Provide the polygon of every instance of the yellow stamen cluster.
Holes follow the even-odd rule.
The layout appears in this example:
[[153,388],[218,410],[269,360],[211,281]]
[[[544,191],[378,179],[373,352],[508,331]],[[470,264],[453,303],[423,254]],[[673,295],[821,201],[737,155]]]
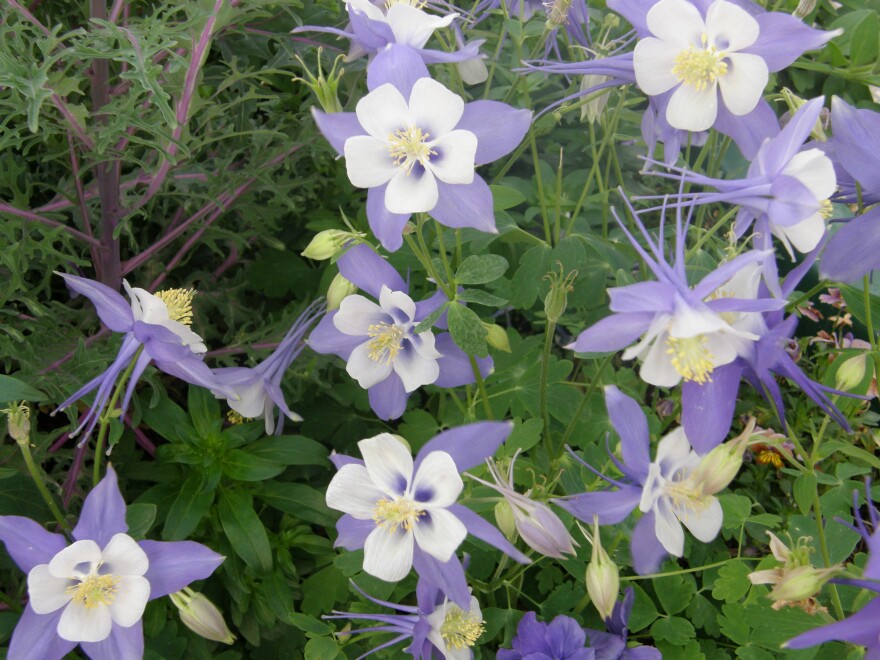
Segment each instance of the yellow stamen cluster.
[[672,500],[679,513],[683,514],[689,511],[697,512],[701,512],[709,507],[713,499],[711,496],[705,494],[701,485],[688,478],[680,481],[670,482],[665,486],[665,492]]
[[239,413],[233,410],[229,410],[227,413],[227,419],[231,425],[240,425],[245,423],[251,421],[251,419],[245,417]]
[[833,205],[831,201],[827,199],[819,201],[819,212],[823,219],[828,219],[832,217],[833,213]]
[[440,629],[441,636],[449,649],[460,650],[473,646],[485,630],[484,623],[476,613],[466,612],[454,604],[447,604],[446,614]]
[[407,498],[392,499],[384,498],[376,502],[376,506],[373,512],[373,519],[377,526],[384,527],[390,534],[401,528],[407,532],[411,530],[420,517],[424,515],[424,510],[417,508],[415,502]]
[[67,588],[65,592],[72,596],[71,603],[92,609],[102,605],[108,605],[114,603],[119,578],[112,575],[105,575],[89,574],[80,583]]
[[689,381],[695,381],[701,384],[711,381],[711,373],[715,367],[712,353],[708,349],[706,335],[697,335],[689,338],[675,338],[670,336],[667,341],[668,348],[666,353],[671,356],[672,365],[682,378]]
[[163,301],[166,305],[168,311],[169,319],[176,321],[188,326],[192,324],[192,301],[196,291],[193,289],[168,289],[155,293],[156,297]]
[[368,326],[368,336],[371,338],[367,345],[368,355],[371,359],[377,362],[384,361],[389,364],[391,363],[401,350],[404,331],[395,325],[386,323],[381,323]]
[[[686,85],[690,85],[701,91],[727,73],[728,66],[724,59],[725,53],[718,51],[713,45],[700,49],[692,46],[682,51],[675,58],[675,64],[672,70],[673,74]],[[702,40],[705,47],[707,39],[706,35],[702,35]]]
[[401,129],[389,135],[388,139],[390,144],[389,149],[390,154],[395,164],[404,169],[408,176],[417,162],[424,166],[430,161],[430,157],[437,153],[428,146],[427,142],[429,137],[429,133],[423,133],[421,129],[416,127],[411,127],[407,129]]
[[[706,298],[707,301],[721,299],[728,299],[736,297],[734,292],[722,288],[716,289],[716,290]],[[739,318],[739,314],[736,312],[721,312],[717,315],[729,324],[733,324]]]

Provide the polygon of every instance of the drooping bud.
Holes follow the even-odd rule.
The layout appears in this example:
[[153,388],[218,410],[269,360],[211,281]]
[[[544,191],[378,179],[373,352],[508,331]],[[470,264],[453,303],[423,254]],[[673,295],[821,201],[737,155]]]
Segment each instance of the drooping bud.
[[487,332],[486,339],[487,343],[495,349],[510,353],[511,351],[508,336],[504,328],[495,324],[484,323]]
[[332,229],[322,231],[315,235],[305,250],[301,251],[301,256],[315,260],[325,260],[333,257],[350,241],[358,237],[358,234],[341,230]]
[[745,429],[739,436],[712,449],[701,461],[688,477],[704,495],[714,495],[726,488],[737,475],[742,465],[745,451],[755,428],[756,422],[755,418],[750,418]]
[[321,64],[322,48],[319,47],[317,53],[317,77],[312,73],[297,54],[296,58],[304,70],[304,77],[295,76],[291,79],[295,82],[300,82],[309,87],[316,96],[324,111],[328,113],[337,113],[342,111],[342,106],[337,95],[337,91],[341,77],[344,73],[344,69],[340,67],[337,73],[337,67],[340,61],[345,59],[345,55],[340,55],[336,58],[330,71],[325,78]]
[[803,19],[813,11],[817,3],[817,0],[800,0],[793,14],[795,18]]
[[474,85],[484,83],[488,78],[488,70],[481,56],[466,60],[457,63],[457,67],[459,75],[464,83],[470,85]]
[[775,603],[789,604],[805,600],[817,594],[829,579],[840,570],[838,566],[822,569],[818,569],[811,566],[803,566],[790,570],[786,570],[770,592],[769,596]]
[[553,0],[544,4],[547,9],[547,28],[551,30],[556,29],[567,24],[569,20],[568,15],[572,4],[572,0]]
[[338,272],[329,285],[326,296],[328,312],[338,309],[343,299],[350,295],[354,294],[358,290],[356,285],[346,279]]
[[[592,124],[597,122],[604,111],[609,99],[610,93],[610,89],[602,89],[593,92],[586,96],[582,102],[580,115],[581,121],[587,121]],[[581,93],[611,80],[608,76],[592,74],[583,75],[580,86]]]
[[500,499],[496,504],[494,508],[494,513],[497,526],[504,534],[508,540],[513,541],[516,537],[517,533],[514,514],[510,505],[505,499]]
[[[851,391],[861,384],[865,377],[869,365],[867,352],[862,352],[845,360],[838,369],[835,375],[835,388],[842,391]],[[873,372],[873,365],[871,362],[871,368]]]
[[206,596],[187,587],[180,591],[170,594],[170,598],[179,611],[181,620],[189,629],[206,639],[227,644],[232,644],[236,636],[230,631],[220,611]]
[[[782,96],[791,113],[795,113],[798,109],[806,103],[806,100],[798,96],[789,89],[784,87],[781,91]],[[810,134],[812,138],[821,142],[827,141],[828,137],[822,123],[822,117],[820,115],[813,127]],[[800,0],[803,2],[808,2],[812,0]],[[815,4],[815,0],[811,1]]]
[[578,274],[577,270],[573,270],[566,275],[561,262],[557,261],[559,268],[559,273],[553,272],[548,273],[544,278],[550,281],[550,289],[544,301],[544,309],[548,320],[554,323],[563,315],[567,306],[567,294],[573,290],[572,284]]
[[598,520],[598,516],[594,516],[593,536],[589,537],[592,544],[592,551],[591,560],[586,570],[586,584],[588,593],[594,605],[602,618],[607,621],[612,615],[618,596],[620,583],[618,567],[610,558],[601,543]]
[[8,408],[0,411],[6,414],[7,418],[7,429],[9,434],[18,444],[23,445],[29,444],[30,438],[30,410],[26,402],[23,401],[17,405],[13,404]]

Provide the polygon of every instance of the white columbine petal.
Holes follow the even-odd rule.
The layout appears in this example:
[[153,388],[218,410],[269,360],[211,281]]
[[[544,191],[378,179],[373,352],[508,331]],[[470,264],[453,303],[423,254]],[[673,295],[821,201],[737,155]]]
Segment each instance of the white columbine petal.
[[685,0],[660,0],[647,12],[646,21],[648,29],[658,38],[683,48],[699,43],[702,35],[706,30],[703,19],[698,10],[692,3]]
[[383,285],[380,291],[380,305],[384,311],[395,319],[398,323],[411,322],[415,316],[416,308],[414,301],[405,293],[401,291],[392,291],[388,286]]
[[377,486],[363,465],[352,463],[342,466],[333,478],[328,486],[326,494],[326,502],[329,507],[343,512],[361,520],[369,520],[373,519],[376,503],[388,495]]
[[405,532],[399,528],[388,530],[382,527],[376,527],[367,537],[364,547],[364,561],[363,568],[369,574],[384,580],[392,582],[401,580],[409,573],[412,566],[414,541],[412,532]]
[[684,534],[680,522],[673,512],[672,507],[667,498],[659,498],[654,509],[655,517],[655,533],[658,540],[667,552],[677,557],[682,557],[684,549]]
[[717,82],[713,82],[700,89],[690,85],[682,84],[674,91],[669,101],[666,112],[666,119],[673,127],[696,132],[707,130],[713,125],[717,115]]
[[385,184],[398,172],[398,168],[390,156],[388,142],[369,135],[349,137],[344,144],[344,153],[348,177],[354,186],[364,188],[376,187]]
[[443,451],[432,451],[421,462],[412,482],[411,491],[416,501],[428,507],[448,507],[455,503],[463,488],[463,482],[454,461],[449,454]]
[[749,113],[757,106],[769,79],[769,72],[766,63],[760,56],[744,53],[730,53],[727,58],[729,63],[727,73],[718,79],[718,85],[725,105],[733,115],[741,116]]
[[430,144],[439,154],[431,160],[429,167],[436,177],[445,183],[452,184],[472,184],[475,175],[474,170],[475,158],[477,147],[477,138],[472,132],[464,130],[455,130],[447,133],[440,138]]
[[430,139],[435,140],[453,130],[461,118],[464,108],[464,102],[462,98],[431,78],[424,77],[419,79],[414,83],[409,100],[409,108],[417,125],[424,130],[430,133]]
[[424,552],[444,563],[450,560],[457,549],[467,536],[467,530],[464,524],[453,514],[443,508],[429,510],[413,529],[415,541]]
[[705,543],[711,542],[720,531],[723,520],[723,514],[720,502],[714,497],[709,497],[704,506],[694,508],[674,507],[675,514],[695,538]]
[[129,536],[123,533],[119,533],[114,535],[104,548],[102,552],[101,561],[106,572],[118,575],[141,576],[145,574],[149,566],[149,560],[143,549]]
[[413,459],[408,449],[398,440],[388,433],[383,433],[374,437],[362,440],[358,444],[367,470],[374,483],[387,494],[402,495],[412,481],[413,469]]
[[772,234],[777,236],[786,244],[790,243],[799,253],[807,253],[813,250],[820,242],[826,231],[826,223],[821,214],[817,213],[793,226],[771,225]]
[[740,7],[728,1],[718,0],[710,5],[707,11],[706,26],[708,39],[722,49],[728,51],[738,51],[753,45],[758,38],[760,33],[759,24],[750,14]]
[[397,42],[418,49],[422,48],[436,29],[447,27],[458,17],[458,13],[451,13],[444,16],[434,16],[404,3],[396,3],[389,8],[386,15],[386,21],[390,26]]
[[97,565],[101,560],[101,550],[97,543],[91,540],[80,540],[61,550],[51,559],[48,565],[49,572],[56,577],[63,578],[77,577],[88,575],[90,565]]
[[346,366],[347,373],[358,382],[359,386],[365,389],[369,389],[377,384],[386,380],[393,370],[392,361],[376,360],[370,355],[369,341],[353,349]]
[[836,177],[832,161],[820,150],[815,148],[799,152],[792,157],[781,173],[796,178],[808,188],[815,196],[818,201],[828,199],[836,190]]
[[348,296],[342,300],[333,321],[335,328],[344,334],[355,336],[366,335],[370,332],[370,326],[392,321],[386,312],[375,303],[358,294]]
[[380,86],[365,96],[357,103],[355,111],[359,123],[369,135],[380,140],[387,141],[389,135],[412,124],[412,118],[406,100],[397,88],[389,83]]
[[438,361],[434,358],[426,358],[422,356],[415,350],[410,342],[406,342],[403,349],[397,356],[393,363],[393,370],[400,378],[403,384],[404,390],[408,393],[412,392],[422,386],[434,383],[439,376],[440,371]]
[[649,95],[655,95],[664,93],[680,84],[680,80],[671,72],[675,66],[675,59],[681,48],[664,40],[648,37],[639,41],[635,48],[635,56],[639,58],[640,66],[635,69],[636,81],[643,92]]
[[57,627],[57,633],[64,640],[78,642],[97,642],[102,641],[108,637],[112,629],[112,618],[108,608],[101,606],[91,608],[70,604],[63,611]]
[[386,207],[390,212],[400,214],[407,214],[431,211],[436,205],[439,198],[439,192],[435,178],[430,169],[422,168],[416,165],[410,173],[399,167],[395,176],[388,182],[384,199]]
[[72,598],[71,594],[66,591],[70,583],[68,579],[52,575],[47,564],[41,564],[34,567],[27,575],[29,602],[33,610],[38,614],[48,614],[54,612],[67,604]]
[[129,627],[135,624],[143,615],[151,590],[149,581],[143,577],[134,575],[121,576],[116,586],[115,600],[107,605],[112,621],[121,627]]

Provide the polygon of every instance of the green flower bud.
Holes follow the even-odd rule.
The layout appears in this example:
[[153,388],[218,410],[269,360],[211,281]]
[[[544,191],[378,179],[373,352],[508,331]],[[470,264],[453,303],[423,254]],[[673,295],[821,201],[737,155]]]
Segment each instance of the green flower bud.
[[[591,93],[584,101],[581,106],[581,111],[580,115],[581,121],[587,121],[592,124],[597,122],[604,111],[609,99],[610,93],[610,89],[603,89]],[[607,76],[592,74],[582,76],[580,87],[582,92],[586,90],[611,80],[611,78]]]
[[235,638],[227,626],[223,616],[219,609],[206,597],[202,594],[187,587],[180,591],[170,594],[170,598],[179,611],[181,620],[189,629],[206,639],[232,645]]
[[[806,100],[798,96],[788,88],[782,88],[781,93],[786,104],[791,112],[793,113],[806,103]],[[809,134],[816,140],[823,142],[827,141],[828,137],[822,124],[821,115]],[[811,0],[801,0],[801,4],[808,2]],[[815,6],[815,0],[812,0],[812,1]],[[800,9],[800,3],[798,8]]]
[[29,444],[30,438],[30,410],[26,402],[22,401],[19,405],[12,405],[8,408],[0,411],[7,415],[7,429],[9,434],[18,444],[23,445]]
[[486,339],[489,345],[496,349],[509,353],[511,352],[508,335],[503,328],[495,324],[484,323],[487,332]]
[[736,476],[742,466],[744,453],[756,424],[755,419],[750,417],[747,427],[741,435],[736,438],[715,447],[703,458],[700,463],[688,477],[699,490],[705,495],[713,495],[725,489]]
[[547,28],[551,30],[561,27],[569,22],[568,15],[572,4],[572,0],[554,0],[544,5],[547,7]]
[[337,92],[340,79],[344,73],[344,69],[340,68],[337,73],[337,64],[346,57],[342,54],[336,58],[330,71],[325,78],[321,64],[322,48],[318,48],[317,57],[317,76],[310,71],[299,55],[295,56],[304,70],[304,77],[292,77],[293,82],[300,82],[309,87],[316,96],[323,110],[328,113],[337,113],[342,111],[342,105],[338,99]]
[[303,252],[301,252],[301,256],[315,260],[325,260],[333,257],[349,242],[357,238],[358,234],[341,230],[331,229],[322,231],[315,235],[312,240]]
[[504,534],[506,538],[512,542],[515,540],[517,533],[514,514],[510,505],[505,499],[501,499],[496,504],[494,508],[495,519],[498,527]]
[[575,269],[567,274],[565,274],[561,262],[557,261],[559,268],[559,273],[553,272],[548,273],[544,278],[550,280],[550,289],[544,301],[544,309],[548,320],[554,323],[563,315],[567,306],[567,294],[573,290],[572,284],[578,273]]
[[357,290],[357,286],[344,278],[341,274],[337,273],[329,285],[326,296],[327,302],[327,311],[329,312],[338,309],[343,299],[350,295],[354,294]]
[[840,569],[836,566],[824,569],[818,569],[811,566],[802,566],[789,570],[785,570],[779,580],[770,592],[769,597],[776,602],[795,602],[804,600],[818,593],[827,581]]
[[845,360],[838,369],[835,375],[835,388],[842,391],[851,391],[862,383],[865,376],[868,364],[868,355],[865,351]]
[[591,561],[587,567],[585,579],[588,593],[594,605],[602,618],[607,621],[611,616],[618,596],[620,584],[618,567],[610,558],[602,546],[599,531],[598,519],[594,516],[594,530],[591,538],[592,546],[592,552]]

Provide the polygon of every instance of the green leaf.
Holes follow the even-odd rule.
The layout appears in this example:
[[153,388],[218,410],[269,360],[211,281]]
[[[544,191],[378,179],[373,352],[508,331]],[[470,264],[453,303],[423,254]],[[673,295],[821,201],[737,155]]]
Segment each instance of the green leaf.
[[226,452],[223,456],[221,467],[224,474],[236,481],[261,481],[269,479],[283,472],[286,468],[283,464],[260,457],[239,449],[233,449]]
[[302,591],[304,595],[301,609],[306,613],[318,614],[328,612],[339,602],[349,596],[349,582],[346,576],[333,565],[329,565],[314,573],[302,583]]
[[453,340],[466,354],[481,357],[485,357],[488,353],[485,337],[488,332],[479,317],[470,309],[462,305],[453,304],[448,307],[448,322],[449,330]]
[[[867,322],[866,308],[864,302],[864,290],[840,283],[839,288],[846,303],[848,311],[852,313],[854,317],[864,324]],[[880,298],[874,295],[870,295],[869,300],[872,320],[875,328],[880,322]]]
[[658,612],[651,597],[638,585],[633,584],[635,599],[629,622],[629,629],[632,634],[645,628],[658,618]]
[[272,552],[265,528],[254,510],[251,497],[232,491],[224,491],[220,494],[218,513],[223,530],[236,554],[253,570],[263,572],[272,570]]
[[413,332],[417,334],[430,330],[446,310],[450,303],[448,300],[432,312],[414,328]]
[[752,570],[748,563],[738,560],[731,560],[719,569],[718,576],[713,586],[712,595],[715,599],[731,603],[739,600],[749,590],[751,583],[747,576]]
[[540,440],[543,428],[543,422],[539,419],[528,419],[524,421],[516,418],[514,428],[503,447],[504,454],[512,457],[517,450],[526,451],[537,444]]
[[750,630],[744,616],[743,607],[738,604],[727,603],[722,606],[722,616],[717,619],[722,633],[738,645],[743,646],[749,643]]
[[260,499],[273,508],[305,521],[324,526],[333,526],[338,516],[327,507],[324,494],[304,484],[285,482],[267,482],[256,495]]
[[333,660],[339,656],[339,647],[337,641],[332,637],[317,637],[309,640],[305,646],[305,660]]
[[129,505],[126,510],[126,521],[128,525],[128,535],[136,539],[144,538],[154,522],[157,514],[157,505],[150,503],[134,503]]
[[500,307],[506,304],[508,300],[493,295],[481,290],[470,289],[457,293],[457,300],[472,303],[493,307]]
[[42,401],[48,398],[46,394],[24,382],[16,378],[4,375],[0,375],[0,402],[17,401]]
[[702,629],[711,636],[716,637],[720,634],[720,629],[717,623],[718,611],[712,603],[705,597],[701,594],[696,594],[692,602],[687,608],[686,612],[689,620],[698,628]]
[[697,590],[695,578],[691,575],[676,575],[654,579],[654,586],[655,592],[665,612],[671,616],[687,608]]
[[744,609],[744,618],[752,630],[751,642],[774,650],[779,648],[782,643],[800,634],[825,623],[820,616],[811,615],[796,607],[787,607],[776,611],[771,608],[768,600],[758,606],[749,606]]
[[513,277],[510,292],[510,304],[517,309],[526,310],[533,306],[538,296],[542,281],[542,277],[547,273],[550,264],[551,248],[545,244],[531,247],[519,260],[518,268]]
[[322,635],[330,633],[330,627],[326,624],[315,617],[296,612],[290,615],[290,622],[296,627],[305,632]]
[[144,421],[151,430],[167,440],[174,442],[181,442],[196,434],[189,417],[183,409],[166,397],[161,397],[156,406],[149,408],[144,408],[142,413]]
[[739,529],[747,520],[753,505],[751,499],[745,496],[727,493],[718,496],[723,512],[723,529]]
[[188,405],[189,413],[196,431],[201,438],[210,438],[219,433],[222,423],[219,401],[207,390],[198,386],[190,385],[188,393]]
[[456,284],[483,284],[494,281],[504,275],[509,265],[505,258],[497,255],[487,254],[489,255],[472,255],[465,258],[461,263],[455,273]]
[[493,197],[493,207],[495,211],[505,210],[516,206],[526,201],[526,197],[516,189],[507,186],[497,185],[490,185],[490,189]]
[[214,499],[214,488],[206,488],[205,479],[199,474],[193,473],[184,482],[166,517],[162,535],[163,539],[167,541],[176,541],[183,540],[189,537],[207,513]]
[[793,495],[798,507],[803,514],[808,514],[813,504],[813,499],[816,492],[817,480],[815,474],[809,473],[801,473],[794,481],[792,491]]
[[850,45],[850,61],[857,66],[876,62],[878,53],[878,36],[880,36],[880,19],[876,13],[872,11],[856,27],[851,36]]
[[655,639],[664,640],[676,646],[683,646],[696,636],[696,632],[694,627],[690,622],[683,618],[679,617],[671,617],[665,619],[661,618],[654,623],[651,628],[651,634]]
[[287,466],[302,466],[306,465],[329,466],[328,449],[322,444],[308,437],[297,435],[281,435],[267,438],[254,442],[248,446],[247,450],[249,454],[280,463]]

